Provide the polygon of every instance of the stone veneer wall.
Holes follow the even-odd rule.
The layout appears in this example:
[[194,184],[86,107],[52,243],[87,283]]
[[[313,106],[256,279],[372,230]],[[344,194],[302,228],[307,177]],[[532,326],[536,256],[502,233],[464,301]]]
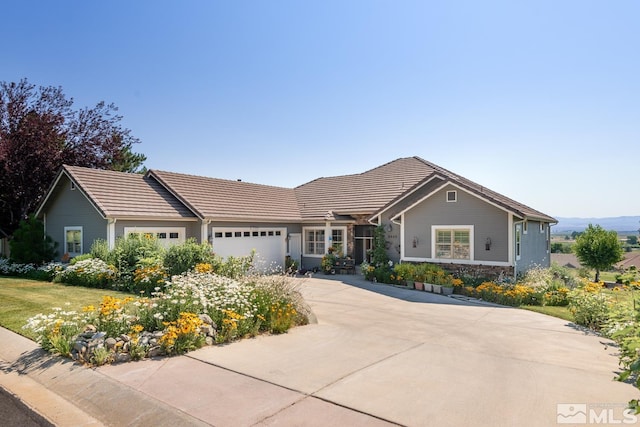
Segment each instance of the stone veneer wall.
[[470,277],[485,278],[493,280],[502,279],[514,278],[514,269],[512,266],[508,267],[501,266],[481,265],[456,264],[452,263],[446,264],[447,263],[439,263],[440,266],[446,271],[458,277]]

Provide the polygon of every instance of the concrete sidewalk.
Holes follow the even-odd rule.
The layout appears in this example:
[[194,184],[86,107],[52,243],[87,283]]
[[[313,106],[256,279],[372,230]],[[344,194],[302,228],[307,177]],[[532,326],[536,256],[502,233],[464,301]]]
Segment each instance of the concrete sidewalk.
[[184,356],[87,369],[43,354],[32,342],[0,328],[1,386],[15,393],[56,425],[128,425],[305,426],[350,425],[528,426],[555,425],[564,416],[562,404],[579,404],[597,410],[605,405],[613,409],[610,418],[622,419],[622,410],[627,401],[638,396],[632,385],[611,381],[618,366],[614,348],[603,345],[604,339],[583,333],[562,320],[522,310],[471,302],[366,282],[359,276],[323,276],[298,280],[300,290],[318,318],[318,323],[293,329],[287,334],[245,340],[228,345],[203,348]]

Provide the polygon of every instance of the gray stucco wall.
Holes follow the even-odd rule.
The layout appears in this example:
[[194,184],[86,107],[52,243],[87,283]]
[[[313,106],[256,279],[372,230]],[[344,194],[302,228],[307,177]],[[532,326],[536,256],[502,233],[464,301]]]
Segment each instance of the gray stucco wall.
[[[480,262],[507,262],[509,251],[508,233],[509,229],[509,217],[507,212],[482,200],[475,196],[453,186],[446,186],[405,213],[404,218],[405,257],[432,259],[432,241],[431,230],[432,226],[463,225],[471,225],[475,228],[473,234],[474,248],[474,260]],[[457,202],[446,202],[446,191],[457,191]],[[486,250],[485,245],[487,238],[491,239],[490,250]],[[414,236],[417,240],[417,246],[413,247]]]
[[107,222],[89,202],[79,189],[71,190],[69,180],[63,176],[51,195],[49,204],[43,217],[45,221],[45,231],[58,245],[57,260],[67,251],[64,247],[64,227],[75,226],[81,226],[83,230],[82,237],[82,245],[83,253],[89,252],[94,239],[107,239]]

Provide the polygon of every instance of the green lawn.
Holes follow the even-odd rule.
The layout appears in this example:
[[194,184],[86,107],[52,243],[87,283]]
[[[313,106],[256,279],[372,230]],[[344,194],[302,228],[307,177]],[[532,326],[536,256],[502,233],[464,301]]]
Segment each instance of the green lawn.
[[39,313],[50,313],[53,307],[60,307],[66,310],[73,310],[80,311],[84,306],[91,305],[99,306],[103,295],[108,295],[121,298],[132,295],[101,289],[93,289],[25,279],[9,277],[0,277],[0,326],[32,339],[35,338],[26,330],[21,327],[26,324],[27,319]]
[[[640,291],[616,291],[608,289],[603,291],[605,294],[609,295],[616,305],[633,305],[635,300],[636,307],[640,307]],[[521,306],[522,309],[533,311],[544,314],[564,319],[569,321],[573,321],[573,317],[568,307],[546,306]]]
[[567,307],[555,306],[536,306],[526,305],[520,307],[523,309],[528,310],[559,318],[564,319],[568,321],[573,321],[573,315],[569,311]]

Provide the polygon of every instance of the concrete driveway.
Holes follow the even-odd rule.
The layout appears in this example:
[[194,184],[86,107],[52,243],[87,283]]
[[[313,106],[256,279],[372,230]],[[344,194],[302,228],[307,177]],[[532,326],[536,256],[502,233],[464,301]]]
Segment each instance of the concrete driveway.
[[606,345],[606,340],[576,329],[563,320],[523,310],[462,302],[445,297],[365,282],[358,277],[344,276],[328,280],[321,276],[311,279],[299,279],[300,289],[318,318],[319,323],[295,329],[284,335],[245,340],[228,346],[207,348],[188,354],[194,358],[394,423],[413,426],[434,425],[444,426],[479,425],[496,426],[529,425],[533,426],[554,425],[585,414],[588,422],[636,421],[622,412],[627,401],[638,396],[632,385],[612,381],[617,365],[616,349]]

